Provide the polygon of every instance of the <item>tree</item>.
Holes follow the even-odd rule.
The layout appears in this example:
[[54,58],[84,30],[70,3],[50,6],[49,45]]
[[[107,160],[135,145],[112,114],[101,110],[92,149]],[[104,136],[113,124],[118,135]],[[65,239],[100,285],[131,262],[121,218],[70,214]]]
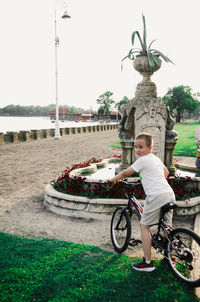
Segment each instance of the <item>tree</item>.
[[124,96],[122,100],[121,100],[115,104],[115,109],[116,107],[118,111],[121,112],[121,106],[124,104],[126,104],[130,102],[130,99],[129,101],[128,97]]
[[75,107],[73,105],[71,108],[70,106],[69,113],[71,115],[73,115],[75,111]]
[[176,117],[176,122],[180,122],[183,117],[184,112],[193,113],[198,109],[199,106],[199,102],[195,97],[199,95],[198,93],[194,94],[193,95],[191,87],[181,85],[168,90],[167,94],[162,98],[163,102],[168,106],[169,106],[171,112],[173,112]]
[[99,114],[105,116],[103,115],[108,115],[110,114],[111,106],[114,102],[115,101],[109,98],[114,94],[112,92],[108,91],[107,90],[104,94],[100,95],[98,99],[96,100],[98,104],[100,104],[101,105],[98,110],[98,112]]

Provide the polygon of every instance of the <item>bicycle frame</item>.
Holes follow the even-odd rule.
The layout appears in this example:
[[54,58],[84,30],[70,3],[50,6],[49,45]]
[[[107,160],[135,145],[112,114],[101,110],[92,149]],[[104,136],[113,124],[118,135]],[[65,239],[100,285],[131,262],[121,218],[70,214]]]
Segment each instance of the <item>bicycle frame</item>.
[[139,201],[135,198],[133,194],[131,194],[131,196],[129,198],[128,204],[132,209],[133,207],[133,209],[137,216],[139,221],[141,220],[142,214],[143,212],[143,208]]
[[[155,240],[160,236],[160,230],[162,230],[164,235],[168,242],[172,245],[173,249],[177,250],[176,249],[171,241],[169,237],[169,230],[171,233],[172,229],[164,223],[163,218],[164,215],[162,215],[159,221],[159,223],[154,224],[157,225],[158,225],[157,232],[153,235],[150,231],[152,240],[152,245],[156,250],[157,248],[165,251],[166,253],[166,246],[158,242],[155,242]],[[136,199],[132,192],[128,197],[128,205],[124,207],[123,211],[124,210],[127,210],[135,212],[136,215],[139,221],[140,221],[143,213],[143,208],[139,201]],[[131,239],[130,240],[130,245],[134,245],[142,242],[133,238]],[[120,224],[120,220],[119,219],[119,223],[118,226]]]

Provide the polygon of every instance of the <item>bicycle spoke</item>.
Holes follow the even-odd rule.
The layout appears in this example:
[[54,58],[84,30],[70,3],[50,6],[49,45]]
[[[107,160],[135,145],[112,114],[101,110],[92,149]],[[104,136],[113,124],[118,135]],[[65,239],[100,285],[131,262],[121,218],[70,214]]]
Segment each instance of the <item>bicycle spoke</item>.
[[131,230],[130,220],[127,212],[122,210],[122,208],[117,208],[113,214],[113,215],[111,223],[111,237],[113,245],[116,251],[121,252],[123,252],[128,246],[128,242],[130,238]]
[[172,241],[168,243],[168,254],[169,264],[173,273],[179,278],[189,284],[196,286],[200,283],[200,238],[190,230],[180,228],[173,231],[172,234]]

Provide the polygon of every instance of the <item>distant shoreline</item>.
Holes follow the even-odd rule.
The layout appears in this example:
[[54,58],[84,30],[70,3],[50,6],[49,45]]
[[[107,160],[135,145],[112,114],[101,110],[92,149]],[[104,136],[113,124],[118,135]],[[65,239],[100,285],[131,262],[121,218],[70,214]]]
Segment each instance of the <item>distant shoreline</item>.
[[[0,116],[0,133],[14,132],[27,131],[33,130],[50,129],[55,128],[55,123],[49,118],[51,117],[43,116]],[[79,121],[81,122],[69,121],[68,120],[64,121],[60,120],[59,122],[60,128],[77,127],[86,126],[92,126],[100,124],[102,124],[98,121],[87,122]]]

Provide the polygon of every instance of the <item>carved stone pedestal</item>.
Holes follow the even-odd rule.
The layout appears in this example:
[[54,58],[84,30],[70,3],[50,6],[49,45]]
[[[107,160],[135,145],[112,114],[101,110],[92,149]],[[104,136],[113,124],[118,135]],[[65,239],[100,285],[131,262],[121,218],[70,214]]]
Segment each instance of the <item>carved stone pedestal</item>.
[[172,138],[170,139],[166,139],[165,142],[165,165],[169,171],[169,175],[171,176],[175,176],[176,172],[176,167],[174,166],[173,155],[174,149],[177,142],[177,140],[176,138]]
[[[174,137],[178,134],[173,130],[174,122],[170,114],[169,110],[160,98],[157,97],[157,93],[156,84],[151,81],[152,72],[146,55],[138,55],[133,62],[134,68],[141,74],[143,78],[141,82],[137,84],[135,96],[128,104],[122,105],[122,118],[119,124],[119,136],[122,149],[122,162],[120,168],[122,170],[128,167],[136,160],[134,147],[134,141],[139,133],[150,133],[153,137],[153,146],[152,153],[159,157],[169,170],[170,175],[175,175],[176,169],[173,162],[173,153],[177,139]],[[156,67],[154,71],[156,71],[160,68],[160,64],[155,66]]]
[[134,139],[133,138],[127,139],[123,138],[125,139],[120,139],[120,143],[122,148],[122,157],[120,167],[120,171],[121,171],[127,168],[133,163],[132,156],[132,151],[134,143]]

